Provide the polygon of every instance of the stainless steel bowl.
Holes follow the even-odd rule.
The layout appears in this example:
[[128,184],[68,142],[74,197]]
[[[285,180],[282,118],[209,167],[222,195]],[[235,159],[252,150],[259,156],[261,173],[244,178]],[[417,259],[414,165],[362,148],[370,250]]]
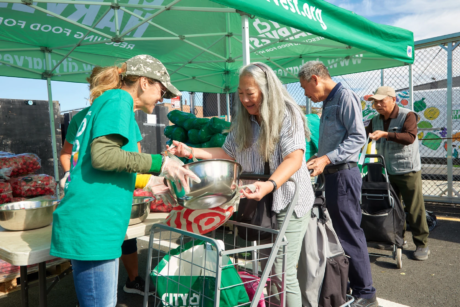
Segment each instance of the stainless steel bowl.
[[197,183],[193,181],[189,180],[190,189],[190,193],[185,193],[184,189],[178,190],[176,184],[168,179],[168,185],[178,204],[184,207],[192,209],[207,209],[217,207],[227,202],[232,199],[237,191],[239,183],[239,177],[242,171],[241,165],[233,161],[221,159],[215,159],[213,160],[205,160],[184,165],[185,168],[191,170],[201,179],[201,183]]
[[151,197],[134,197],[133,200],[131,214],[129,224],[130,225],[141,223],[146,219],[149,213],[150,209],[150,204],[154,199]]
[[0,226],[7,230],[20,231],[41,228],[50,225],[53,219],[53,213],[59,202],[56,198],[50,197],[40,197],[42,198],[37,198],[30,201],[23,201],[5,204],[0,207]]

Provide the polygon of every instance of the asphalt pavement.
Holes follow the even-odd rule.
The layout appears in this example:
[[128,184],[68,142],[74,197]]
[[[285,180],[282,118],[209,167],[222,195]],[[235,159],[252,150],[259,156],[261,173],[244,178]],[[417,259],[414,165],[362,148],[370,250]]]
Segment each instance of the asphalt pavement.
[[[383,306],[392,306],[391,302],[413,307],[438,306],[460,306],[457,295],[460,291],[460,207],[455,208],[450,206],[427,204],[427,209],[434,211],[438,217],[437,225],[430,235],[429,242],[431,253],[427,261],[413,261],[412,256],[415,246],[412,242],[410,232],[406,232],[406,239],[409,244],[409,248],[403,251],[402,269],[397,269],[395,260],[383,257],[371,257],[371,263],[374,282],[378,297],[383,299]],[[72,275],[59,282],[48,295],[48,307],[71,307],[76,306],[77,300],[74,289]],[[124,268],[120,265],[118,292],[118,307],[141,307],[143,299],[140,295],[125,294],[122,289],[127,278]],[[0,299],[0,307],[20,307],[20,292],[16,291]],[[145,240],[138,240],[139,254],[139,265],[140,273],[144,276],[147,259],[147,244]],[[30,307],[38,307],[38,287],[33,287],[29,290],[30,302]],[[388,255],[392,252],[373,249],[369,248],[369,251]]]

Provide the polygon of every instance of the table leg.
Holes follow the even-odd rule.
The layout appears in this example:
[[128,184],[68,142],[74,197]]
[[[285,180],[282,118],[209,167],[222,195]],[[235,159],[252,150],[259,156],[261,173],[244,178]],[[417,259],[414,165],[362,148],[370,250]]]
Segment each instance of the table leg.
[[27,270],[27,266],[20,266],[20,270],[21,288],[21,306],[23,307],[27,307],[29,306],[28,293],[28,281]]
[[42,307],[46,307],[47,305],[47,294],[46,275],[46,262],[41,262],[43,263],[39,263],[39,306]]

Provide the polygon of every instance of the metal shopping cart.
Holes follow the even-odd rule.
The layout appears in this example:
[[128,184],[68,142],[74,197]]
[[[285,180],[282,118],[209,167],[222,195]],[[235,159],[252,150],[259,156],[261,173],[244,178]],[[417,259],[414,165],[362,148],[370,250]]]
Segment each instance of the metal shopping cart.
[[[240,239],[234,231],[227,231],[225,226],[205,235],[198,234],[160,224],[153,225],[150,234],[146,275],[146,288],[143,306],[216,306],[224,306],[229,303],[229,293],[238,287],[244,287],[250,295],[249,300],[241,300],[231,306],[286,306],[286,279],[285,273],[287,240],[284,235],[298,198],[297,184],[294,180],[290,179],[295,185],[295,194],[288,207],[288,211],[280,230],[268,229],[252,225],[227,221],[240,231],[245,228],[261,232],[271,232],[270,238],[251,242]],[[230,269],[236,271],[241,278],[237,283],[226,283],[227,278],[222,278],[225,272]],[[268,176],[243,174],[240,179],[268,179]],[[153,285],[157,291],[149,297],[148,292],[151,280],[151,273],[154,280]],[[275,271],[272,267],[275,262],[282,267],[281,271]],[[197,245],[202,246],[198,249],[186,249]],[[159,288],[174,289],[167,293]],[[197,274],[201,275],[194,279],[188,278]]]

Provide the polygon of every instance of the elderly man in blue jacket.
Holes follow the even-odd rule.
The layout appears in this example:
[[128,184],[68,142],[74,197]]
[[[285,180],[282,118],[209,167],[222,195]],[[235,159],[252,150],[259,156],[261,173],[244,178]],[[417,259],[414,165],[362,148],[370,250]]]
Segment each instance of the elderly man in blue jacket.
[[355,301],[351,306],[360,307],[371,307],[378,306],[375,289],[373,285],[369,258],[365,236],[361,226],[361,217],[360,198],[362,179],[357,164],[360,150],[366,141],[366,134],[363,122],[360,100],[355,93],[332,80],[328,71],[324,64],[318,61],[311,61],[304,64],[299,71],[300,83],[306,94],[313,102],[323,102],[323,109],[320,124],[320,136],[318,148],[318,158],[312,160],[307,163],[307,167],[313,171],[312,176],[316,176],[324,172],[326,180],[325,190],[328,210],[335,229],[344,250],[350,257],[349,275],[350,285]]

